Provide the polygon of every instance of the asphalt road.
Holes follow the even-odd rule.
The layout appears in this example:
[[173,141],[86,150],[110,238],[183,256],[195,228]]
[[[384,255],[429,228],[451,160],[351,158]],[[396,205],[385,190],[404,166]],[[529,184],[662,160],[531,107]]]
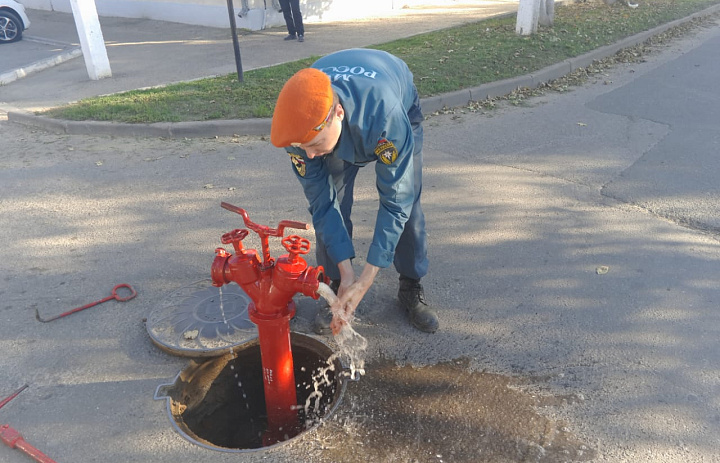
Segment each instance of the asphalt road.
[[[583,87],[564,94],[551,94],[487,113],[459,113],[433,117],[426,122],[424,202],[430,238],[431,272],[425,280],[427,296],[440,312],[441,328],[434,336],[413,331],[393,305],[397,279],[393,270],[382,271],[360,310],[356,329],[369,340],[368,359],[426,368],[456,359],[467,359],[466,371],[492,373],[512,383],[492,392],[520,406],[529,397],[555,398],[532,412],[551,421],[550,430],[540,436],[510,435],[509,441],[536,453],[506,454],[503,461],[563,461],[563,456],[549,451],[558,435],[566,432],[592,452],[594,462],[716,462],[720,453],[720,296],[719,195],[720,88],[714,83],[719,72],[720,26],[717,22],[663,48],[642,63],[620,65]],[[338,413],[346,421],[265,453],[229,454],[204,449],[182,439],[170,426],[163,403],[152,400],[155,387],[172,379],[187,361],[159,351],[149,340],[142,320],[177,288],[206,277],[221,234],[240,225],[236,217],[218,206],[222,200],[246,207],[257,222],[272,225],[283,219],[309,220],[300,187],[292,181],[286,155],[259,137],[175,140],[59,135],[0,122],[0,240],[1,297],[0,314],[0,398],[27,382],[31,387],[0,411],[0,422],[12,424],[30,442],[60,462],[131,461],[145,462],[206,461],[474,461],[453,456],[460,437],[434,426],[432,433],[443,437],[432,455],[404,427],[423,427],[423,397],[419,398],[412,423],[397,421],[397,438],[376,443],[391,432],[367,416],[356,416],[363,403],[397,405],[399,386],[414,390],[408,383],[385,384],[393,393],[364,396],[350,390]],[[57,313],[103,297],[117,282],[133,283],[140,296],[126,304],[110,303],[49,324],[35,322],[34,311]],[[370,170],[360,177],[355,218],[358,255],[363,256],[372,233],[375,202]],[[450,394],[427,409],[467,410],[468,420],[483,400],[480,395]],[[299,299],[294,330],[307,331],[315,305],[311,300]],[[28,461],[19,451],[0,446],[0,460],[12,463]],[[519,413],[510,407],[495,417],[499,427]],[[354,450],[332,460],[328,453],[344,447]]]

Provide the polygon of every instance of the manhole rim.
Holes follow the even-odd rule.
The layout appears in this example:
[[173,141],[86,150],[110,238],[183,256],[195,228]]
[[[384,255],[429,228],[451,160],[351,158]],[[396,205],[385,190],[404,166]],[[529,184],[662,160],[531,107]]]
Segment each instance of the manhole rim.
[[[340,366],[340,370],[336,376],[339,387],[337,394],[337,398],[331,405],[321,419],[308,428],[289,439],[267,446],[245,449],[224,447],[211,444],[193,433],[188,432],[178,424],[172,409],[173,398],[170,394],[163,392],[176,386],[187,366],[182,369],[177,373],[172,382],[158,385],[155,391],[154,400],[166,400],[166,413],[171,424],[177,433],[191,443],[210,450],[226,453],[256,453],[274,449],[294,441],[299,438],[313,432],[335,413],[341,403],[346,390],[350,375],[350,369],[343,362],[341,358],[336,359]],[[331,352],[333,352],[329,345],[317,337],[301,333],[291,332],[291,345],[293,339],[306,339],[319,344]],[[257,337],[247,341],[238,347],[243,348],[248,348],[260,343]],[[205,363],[213,358],[205,357],[197,359]],[[229,354],[229,352],[213,356],[219,358]]]

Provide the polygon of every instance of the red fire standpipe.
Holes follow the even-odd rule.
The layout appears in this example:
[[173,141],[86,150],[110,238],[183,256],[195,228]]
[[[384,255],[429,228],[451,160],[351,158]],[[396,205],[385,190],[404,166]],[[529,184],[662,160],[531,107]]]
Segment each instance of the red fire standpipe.
[[327,282],[322,266],[310,267],[300,255],[308,253],[310,249],[309,241],[296,235],[287,236],[281,241],[289,253],[280,257],[277,261],[270,257],[268,236],[283,237],[285,228],[308,229],[308,225],[300,222],[281,221],[276,230],[250,222],[247,211],[223,202],[222,207],[241,215],[246,226],[260,236],[262,248],[262,261],[255,250],[245,250],[241,241],[249,234],[247,230],[237,229],[223,235],[221,239],[223,244],[233,244],[235,255],[222,248],[218,248],[211,269],[213,284],[218,287],[235,281],[248,295],[252,301],[248,310],[251,321],[257,325],[261,355],[268,427],[263,439],[265,445],[271,445],[296,435],[300,427],[297,410],[297,401],[289,323],[296,311],[292,297],[298,293],[317,299],[319,282]]

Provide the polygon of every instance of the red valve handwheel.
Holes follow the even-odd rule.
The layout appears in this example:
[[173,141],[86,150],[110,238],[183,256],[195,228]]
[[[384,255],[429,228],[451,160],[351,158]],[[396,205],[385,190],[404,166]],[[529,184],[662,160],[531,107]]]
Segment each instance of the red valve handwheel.
[[230,244],[237,241],[240,241],[247,237],[249,233],[247,229],[236,229],[224,234],[221,238],[221,242],[224,244]]
[[309,240],[301,237],[297,235],[290,235],[282,240],[282,243],[286,250],[291,253],[302,254],[307,254],[310,250],[311,245]]

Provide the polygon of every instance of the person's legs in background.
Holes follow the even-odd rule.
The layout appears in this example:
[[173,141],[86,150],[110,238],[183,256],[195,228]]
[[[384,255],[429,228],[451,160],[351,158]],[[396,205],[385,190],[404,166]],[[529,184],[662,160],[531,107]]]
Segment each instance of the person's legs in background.
[[[291,0],[279,0],[280,5],[282,9],[283,14],[288,32],[288,36],[285,37],[284,40],[292,40],[296,39],[298,31],[296,30],[295,23],[291,6]],[[294,0],[298,5],[298,12],[299,10],[299,0]]]
[[299,42],[304,42],[304,27],[302,18],[302,14],[300,10],[299,0],[289,0],[292,16],[294,23],[294,29],[296,32]]

